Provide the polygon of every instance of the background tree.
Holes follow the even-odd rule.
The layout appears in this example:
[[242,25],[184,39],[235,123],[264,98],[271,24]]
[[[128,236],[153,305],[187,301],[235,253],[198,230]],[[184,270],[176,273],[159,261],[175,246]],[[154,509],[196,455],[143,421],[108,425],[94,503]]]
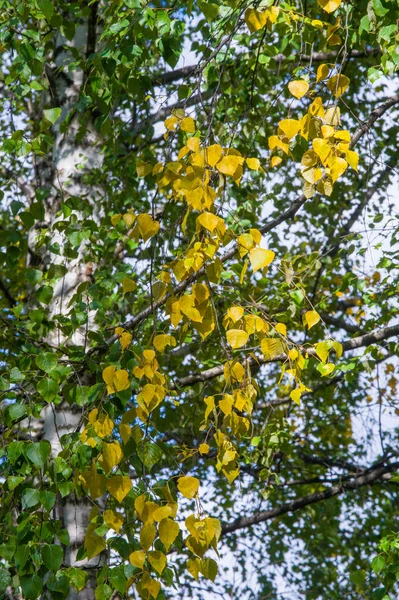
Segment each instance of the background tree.
[[0,1],[2,201],[0,216],[1,398],[1,494],[0,587],[5,598],[170,598],[373,598],[394,598],[397,569],[398,436],[397,369],[397,139],[399,12],[396,0],[220,1],[191,0],[187,2],[4,0]]

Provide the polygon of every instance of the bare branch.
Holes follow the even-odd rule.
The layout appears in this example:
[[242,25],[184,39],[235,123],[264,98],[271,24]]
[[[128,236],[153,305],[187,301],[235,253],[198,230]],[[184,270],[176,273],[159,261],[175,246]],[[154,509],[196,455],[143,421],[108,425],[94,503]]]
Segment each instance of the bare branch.
[[356,490],[361,487],[383,481],[389,481],[392,472],[396,471],[399,467],[399,461],[391,464],[370,470],[355,477],[339,485],[333,486],[325,489],[296,499],[275,508],[259,512],[247,517],[243,516],[230,523],[225,524],[222,528],[222,534],[231,533],[240,529],[249,527],[253,525],[273,519],[284,514],[298,510],[312,504],[334,497],[347,491]]

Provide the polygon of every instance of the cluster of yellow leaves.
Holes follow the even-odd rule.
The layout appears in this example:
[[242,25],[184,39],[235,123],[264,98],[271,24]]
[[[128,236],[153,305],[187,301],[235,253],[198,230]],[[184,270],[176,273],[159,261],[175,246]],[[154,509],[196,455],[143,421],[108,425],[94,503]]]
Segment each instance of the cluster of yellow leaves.
[[165,312],[169,315],[172,325],[176,328],[182,320],[186,323],[190,323],[193,327],[201,336],[203,340],[215,329],[215,318],[210,298],[210,293],[209,288],[205,284],[195,283],[190,294],[185,294],[178,298],[174,297],[168,298],[165,308]]
[[224,318],[223,323],[226,330],[226,335],[229,345],[234,349],[240,348],[246,344],[250,335],[262,337],[268,333],[270,329],[269,324],[260,316],[249,313],[245,314],[244,308],[239,306],[231,306],[228,310]]
[[139,359],[139,365],[133,369],[133,373],[139,380],[144,378],[149,382],[144,384],[136,398],[138,406],[137,411],[137,416],[145,423],[148,419],[150,414],[164,399],[167,393],[165,376],[159,370],[159,364],[157,360],[155,351],[151,349],[145,349]]
[[[274,260],[275,254],[273,251],[261,248],[259,246],[261,242],[262,235],[260,231],[254,228],[249,230],[249,232],[239,235],[237,239],[239,257],[242,258],[249,254],[249,260],[254,272],[255,272],[266,267]],[[241,281],[246,272],[247,264],[244,263],[243,272],[241,277]]]
[[221,534],[221,526],[219,520],[211,517],[201,518],[195,515],[191,515],[184,521],[189,534],[185,541],[185,544],[194,556],[188,560],[186,566],[191,575],[197,580],[200,573],[208,579],[214,581],[217,574],[217,564],[212,558],[203,558],[207,550],[213,548],[217,553],[217,543]]
[[123,369],[118,370],[113,366],[108,366],[103,370],[102,375],[104,381],[107,387],[107,391],[109,395],[118,392],[128,389],[130,385],[129,376],[128,372]]
[[259,30],[267,26],[270,31],[272,26],[276,21],[278,17],[280,10],[278,6],[272,6],[263,11],[260,11],[252,8],[248,8],[245,13],[244,18],[246,24],[251,34]]
[[[250,374],[249,367],[245,370],[242,364],[237,361],[227,361],[224,367],[224,378],[227,385],[231,387],[231,393],[224,393],[217,397],[211,396],[204,398],[206,406],[203,423],[200,429],[205,429],[208,425],[208,420],[213,419],[215,431],[214,438],[217,448],[216,470],[222,472],[231,484],[239,473],[239,454],[235,445],[233,439],[239,439],[248,433],[250,426],[250,421],[244,414],[251,415],[257,391]],[[252,319],[249,314],[247,322],[251,327],[252,332],[258,328],[257,318]],[[232,311],[239,317],[240,307],[233,307]],[[204,444],[204,454],[210,450],[208,444]],[[218,422],[222,417],[222,424]],[[202,453],[201,446],[198,450]],[[233,387],[238,384],[237,388]]]
[[326,12],[331,13],[335,11],[341,4],[342,0],[318,0],[318,3]]
[[[332,193],[334,184],[350,165],[356,171],[358,167],[358,154],[350,149],[350,131],[337,129],[340,123],[340,112],[338,107],[324,109],[321,97],[317,97],[310,106],[306,115],[299,120],[287,119],[280,121],[277,134],[269,138],[268,143],[272,153],[281,151],[290,156],[289,142],[299,134],[306,140],[312,143],[312,148],[305,152],[302,158],[302,176],[305,181],[303,191],[307,198],[311,198],[317,191],[328,196]],[[338,79],[330,78],[329,83],[336,94],[344,90],[346,83],[341,75]],[[271,156],[271,166],[281,163],[281,156]]]
[[[138,242],[141,238],[145,242],[157,234],[160,228],[160,224],[150,214],[144,213],[137,215],[131,211],[124,214],[116,214],[111,217],[111,223],[116,227],[121,220],[123,220],[126,226],[129,228],[128,237]],[[137,166],[138,173],[146,174],[148,174],[143,166],[141,171]]]
[[115,330],[115,335],[117,335],[122,349],[123,351],[127,349],[127,348],[131,343],[132,339],[132,335],[121,327],[116,327]]

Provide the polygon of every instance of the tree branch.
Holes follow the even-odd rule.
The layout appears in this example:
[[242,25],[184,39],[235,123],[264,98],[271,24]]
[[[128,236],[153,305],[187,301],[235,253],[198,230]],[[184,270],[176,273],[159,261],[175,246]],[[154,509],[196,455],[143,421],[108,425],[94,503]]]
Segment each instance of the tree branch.
[[226,534],[231,533],[240,529],[249,527],[253,525],[273,519],[284,514],[298,510],[307,506],[341,494],[347,491],[355,490],[361,487],[375,483],[380,481],[389,480],[392,472],[399,468],[399,461],[391,464],[370,470],[366,473],[362,473],[345,482],[305,496],[296,499],[275,508],[259,512],[248,517],[240,517],[231,523],[227,523],[222,526],[222,534]]
[[[167,85],[175,82],[181,79],[187,79],[194,75],[198,74],[201,69],[200,64],[187,66],[168,72],[156,74],[153,79],[154,85]],[[337,57],[338,53],[337,51],[332,51],[328,52],[315,52],[309,55],[303,54],[294,54],[287,57],[283,54],[279,54],[274,57],[274,60],[280,64],[286,62],[297,62],[298,60],[301,62],[328,62],[333,60]],[[347,58],[366,58],[370,56],[377,56],[381,54],[381,49],[367,49],[365,50],[353,50],[348,52]],[[246,56],[244,52],[242,56]]]
[[[348,351],[354,349],[371,345],[392,337],[399,335],[399,325],[395,325],[356,337],[342,342],[343,351]],[[195,373],[180,379],[175,378],[170,385],[169,389],[173,390],[194,385],[201,382],[204,383],[222,375],[224,371],[224,365],[219,365],[197,373]],[[277,362],[284,362],[288,360],[288,354],[282,353],[270,359],[266,359],[260,356],[255,358],[251,355],[246,361],[247,365],[251,366]],[[316,355],[314,348],[301,347],[300,349],[305,353],[312,356]]]

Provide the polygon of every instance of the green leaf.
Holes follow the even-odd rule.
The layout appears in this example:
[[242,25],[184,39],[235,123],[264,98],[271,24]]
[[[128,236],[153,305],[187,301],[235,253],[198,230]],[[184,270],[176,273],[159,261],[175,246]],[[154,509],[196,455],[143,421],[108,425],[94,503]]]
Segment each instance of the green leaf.
[[20,583],[22,590],[24,599],[29,600],[34,600],[39,597],[42,590],[42,580],[39,576],[35,574],[31,574],[20,578]]
[[15,553],[14,558],[15,564],[18,570],[21,571],[24,567],[27,562],[30,555],[30,549],[28,545],[26,544],[21,544],[23,545],[19,545]]
[[19,476],[11,476],[7,478],[7,481],[8,489],[11,490],[15,489],[18,485],[24,481],[25,481],[25,477]]
[[363,570],[356,570],[358,571],[351,572],[350,575],[350,579],[355,585],[359,585],[359,586],[363,585],[366,579],[367,575],[367,573]]
[[44,467],[46,461],[50,453],[51,447],[49,441],[42,441],[25,445],[24,449],[24,453],[27,458],[38,468]]
[[17,403],[14,404],[9,406],[8,409],[8,414],[12,422],[13,421],[18,420],[26,414],[25,406]]
[[10,585],[11,579],[9,572],[5,569],[4,568],[0,568],[0,591],[4,590]]
[[51,302],[53,295],[53,288],[50,286],[45,285],[43,286],[42,286],[36,291],[35,296],[38,301],[44,304],[48,304]]
[[96,587],[95,594],[95,596],[96,600],[108,600],[112,597],[113,592],[112,588],[106,584],[101,584]]
[[55,354],[49,352],[45,352],[36,356],[36,364],[38,368],[46,372],[46,373],[50,373],[54,369],[57,367],[57,358]]
[[56,495],[54,492],[48,491],[41,491],[40,494],[40,500],[41,504],[45,509],[48,513],[53,508],[56,500]]
[[138,448],[137,453],[144,466],[149,470],[158,462],[160,461],[163,455],[163,452],[159,445],[152,443],[146,443]]
[[52,3],[48,0],[37,0],[37,4],[44,16],[47,20],[50,20],[54,13],[54,8]]
[[37,385],[37,390],[42,397],[46,402],[50,402],[54,401],[58,394],[59,390],[59,384],[52,379],[48,378],[43,378]]
[[375,557],[372,562],[372,567],[373,571],[377,574],[385,567],[385,560],[384,556],[381,554]]
[[200,572],[208,579],[212,581],[215,581],[218,571],[218,569],[216,561],[210,558],[204,558],[206,559],[201,559],[200,564]]
[[381,1],[382,0],[373,0],[373,4],[374,12],[375,12],[377,16],[382,17],[388,12],[388,9],[384,7]]
[[65,570],[65,573],[69,580],[71,585],[78,591],[82,590],[85,586],[88,578],[88,573],[81,569],[74,567],[70,567]]
[[58,545],[54,544],[45,544],[41,550],[41,554],[44,565],[51,571],[56,572],[60,567],[62,563],[64,553],[62,547]]
[[52,109],[47,109],[43,111],[44,118],[52,125],[54,125],[56,121],[57,121],[61,114],[61,108],[50,108]]
[[23,493],[22,496],[22,507],[25,508],[29,508],[38,504],[39,504],[40,500],[40,495],[39,490],[32,488],[26,488]]

